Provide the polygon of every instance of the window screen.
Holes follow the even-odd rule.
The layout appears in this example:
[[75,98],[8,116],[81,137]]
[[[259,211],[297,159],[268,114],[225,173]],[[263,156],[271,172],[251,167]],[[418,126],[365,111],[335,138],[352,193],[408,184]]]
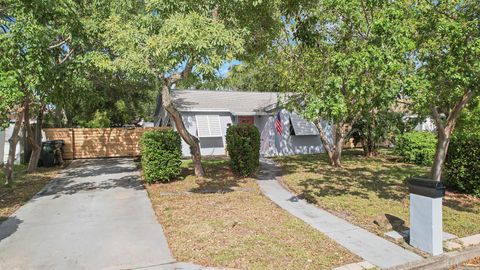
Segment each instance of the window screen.
[[198,137],[222,137],[222,132],[221,128],[220,119],[218,115],[197,115],[196,118]]

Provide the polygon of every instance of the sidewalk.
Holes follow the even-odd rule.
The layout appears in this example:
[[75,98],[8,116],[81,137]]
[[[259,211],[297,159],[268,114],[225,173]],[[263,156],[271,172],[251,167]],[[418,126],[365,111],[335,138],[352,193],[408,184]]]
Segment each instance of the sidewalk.
[[261,159],[261,170],[258,177],[258,183],[263,193],[279,206],[331,238],[352,252],[375,265],[382,268],[391,267],[407,263],[421,260],[422,257],[378,236],[333,215],[328,212],[297,198],[296,196],[286,189],[276,180],[276,176],[280,175],[280,169],[276,166],[274,162],[268,159]]

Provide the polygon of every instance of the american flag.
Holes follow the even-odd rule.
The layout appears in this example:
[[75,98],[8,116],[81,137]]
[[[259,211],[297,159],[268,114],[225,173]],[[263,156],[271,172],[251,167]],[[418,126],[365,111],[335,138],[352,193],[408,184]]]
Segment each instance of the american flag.
[[276,130],[278,134],[282,134],[282,129],[283,131],[281,117],[280,115],[280,112],[278,112],[276,116],[275,125]]

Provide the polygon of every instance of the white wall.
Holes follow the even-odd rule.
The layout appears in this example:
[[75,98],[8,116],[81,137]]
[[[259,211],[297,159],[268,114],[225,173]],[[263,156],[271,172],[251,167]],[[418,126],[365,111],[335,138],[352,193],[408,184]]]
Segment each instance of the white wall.
[[[4,149],[3,158],[4,162],[6,162],[8,158],[8,155],[10,147],[8,140],[10,139],[13,132],[14,125],[13,124],[9,124],[11,125],[5,130],[5,142],[1,145],[4,145]],[[16,164],[20,164],[20,155],[21,151],[20,147],[20,143],[19,141],[16,148],[15,163]]]
[[[260,116],[254,116],[255,125],[261,131],[261,154],[265,156],[304,154],[322,153],[325,151],[321,142],[319,135],[299,136],[290,136],[290,113],[285,110],[281,110],[282,128],[283,126],[282,134],[277,133],[275,127],[275,116],[264,115]],[[222,129],[222,137],[214,138],[200,138],[201,153],[206,156],[225,155],[225,150],[226,146],[225,137],[228,124],[236,123],[237,118],[226,112],[213,112],[209,113],[197,112],[183,112],[182,117],[188,131],[195,136],[197,136],[196,120],[195,115],[202,115],[214,114],[219,115]],[[182,155],[186,157],[190,156],[190,148],[182,139]],[[324,128],[331,141],[331,133],[330,126],[324,123]]]
[[[321,153],[325,152],[319,135],[295,136],[290,135],[290,113],[283,109],[280,113],[282,124],[282,133],[278,134],[275,127],[275,116],[261,116],[266,119],[259,120],[259,126],[256,124],[262,132],[261,140],[261,154],[265,156],[304,154],[308,154]],[[331,131],[329,125],[323,122],[324,129],[327,134],[327,136],[331,141]]]
[[417,125],[414,129],[414,130],[419,131],[429,131],[431,132],[436,131],[436,126],[433,119],[429,117],[428,117],[421,123],[417,124]]
[[4,132],[1,128],[0,131],[0,166],[2,163],[3,165],[5,161],[4,159],[4,155],[5,139],[5,130]]

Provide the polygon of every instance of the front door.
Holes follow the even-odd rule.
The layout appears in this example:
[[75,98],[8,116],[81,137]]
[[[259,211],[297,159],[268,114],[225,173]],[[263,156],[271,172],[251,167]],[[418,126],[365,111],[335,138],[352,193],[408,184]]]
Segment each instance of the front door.
[[254,116],[238,116],[238,123],[241,124],[252,124],[253,126],[254,122]]

